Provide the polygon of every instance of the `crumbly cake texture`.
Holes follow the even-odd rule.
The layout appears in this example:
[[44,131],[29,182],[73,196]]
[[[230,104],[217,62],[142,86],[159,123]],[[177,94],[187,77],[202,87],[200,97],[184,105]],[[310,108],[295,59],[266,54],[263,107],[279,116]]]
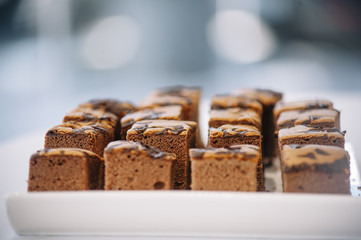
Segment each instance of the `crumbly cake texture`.
[[176,155],[175,167],[174,184],[174,189],[185,189],[189,188],[190,178],[189,149],[195,146],[195,137],[197,130],[197,123],[190,121],[160,120],[145,120],[135,123],[127,133],[127,140],[142,143],[143,145],[152,146],[159,149],[164,152],[173,153]]
[[185,118],[182,120],[193,120],[194,112],[195,111],[191,99],[185,97],[179,96],[163,95],[165,96],[150,95],[149,96],[139,103],[139,108],[142,109],[149,108],[153,108],[163,106],[177,105],[182,107],[182,116]]
[[235,108],[248,109],[252,109],[257,112],[261,117],[263,110],[262,104],[255,100],[245,97],[228,94],[224,94],[226,95],[216,95],[212,97],[211,102],[211,109],[220,109]]
[[119,119],[126,115],[127,114],[136,110],[136,108],[132,103],[125,101],[120,101],[113,99],[94,99],[87,102],[83,103],[79,105],[79,108],[90,108],[96,110],[103,110],[107,112],[115,114]]
[[279,146],[281,149],[284,145],[299,144],[311,144],[324,145],[335,146],[339,147],[344,148],[345,138],[344,140],[345,131],[341,132],[335,128],[328,128],[322,129],[324,128],[309,127],[301,125],[296,126],[291,128],[287,128],[279,130],[278,133]]
[[281,153],[282,165],[283,190],[285,192],[321,193],[335,193],[350,194],[350,183],[349,179],[350,175],[349,158],[348,152],[341,148],[332,146],[308,145],[285,145]]
[[329,109],[333,108],[333,104],[331,101],[322,99],[316,99],[314,100],[304,100],[294,101],[288,102],[280,101],[275,105],[274,112],[274,119],[277,120],[279,116],[282,112],[293,110],[297,110],[318,109]]
[[232,108],[228,108],[226,109],[222,109],[212,110],[210,111],[209,126],[210,127],[216,128],[226,124],[237,125],[249,125],[257,127],[259,129],[261,129],[261,116],[255,111],[251,109]]
[[303,125],[315,127],[328,128],[335,128],[340,129],[340,112],[334,109],[312,109],[310,110],[302,110],[286,111],[281,113],[277,121],[277,129],[288,128],[298,125]]
[[267,165],[271,164],[272,157],[276,156],[277,151],[276,150],[276,146],[277,146],[274,134],[275,130],[275,122],[273,112],[275,104],[283,99],[283,94],[279,92],[274,91],[267,89],[261,89],[253,88],[255,89],[246,88],[241,89],[237,89],[234,93],[236,95],[243,96],[252,99],[257,100],[261,103],[263,107],[262,122],[263,148],[262,152],[264,157],[263,159],[265,164]]
[[152,120],[156,119],[171,120],[181,120],[183,119],[182,112],[182,107],[180,106],[175,105],[173,106],[169,106],[157,107],[150,109],[145,109],[130,113],[124,116],[121,120],[121,138],[124,139],[126,138],[126,134],[133,124],[139,121],[144,120]]
[[104,160],[92,152],[81,149],[61,148],[59,149],[46,149],[40,150],[31,156],[30,162],[28,186],[28,191],[63,191],[86,190],[97,190],[104,189]]
[[217,128],[210,127],[208,137],[208,145],[211,147],[222,148],[234,145],[246,144],[253,145],[257,146],[261,148],[262,142],[262,136],[260,132],[256,127],[248,125],[223,125]]
[[141,145],[140,143],[123,141],[113,141],[106,147],[104,155],[105,167],[105,190],[168,190],[173,188],[173,184],[174,172],[173,163],[176,159],[174,154],[165,153],[155,148]]
[[236,145],[226,148],[191,149],[190,154],[192,165],[192,179],[191,190],[208,190],[231,191],[257,191],[258,187],[257,172],[258,163],[261,162],[261,152],[258,147],[250,145]]
[[80,122],[76,123],[64,123],[56,126],[52,128],[46,133],[45,137],[45,141],[44,148],[79,148],[92,151],[100,156],[103,156],[104,147],[105,148],[109,142],[113,141],[114,137],[114,129],[109,126],[110,125],[105,124],[89,122]]

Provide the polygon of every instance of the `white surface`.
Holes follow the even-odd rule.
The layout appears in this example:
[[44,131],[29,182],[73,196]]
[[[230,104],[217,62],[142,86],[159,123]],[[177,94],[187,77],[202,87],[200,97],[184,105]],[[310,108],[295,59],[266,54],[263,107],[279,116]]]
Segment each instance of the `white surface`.
[[12,195],[8,200],[8,210],[11,222],[18,234],[65,235],[95,235],[178,236],[249,237],[280,237],[284,238],[301,237],[332,239],[359,238],[361,234],[361,229],[358,225],[361,221],[361,198],[350,197],[337,195],[315,195],[271,193],[242,193],[220,192],[156,191],[89,192],[32,193]]

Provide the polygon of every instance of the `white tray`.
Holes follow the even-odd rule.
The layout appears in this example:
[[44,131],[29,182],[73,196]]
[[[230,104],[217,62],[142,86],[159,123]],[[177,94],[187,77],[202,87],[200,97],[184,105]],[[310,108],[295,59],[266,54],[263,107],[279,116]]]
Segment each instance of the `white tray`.
[[98,191],[23,193],[12,194],[7,197],[7,211],[10,222],[15,231],[21,235],[106,235],[139,236],[194,236],[217,237],[313,238],[334,239],[361,239],[361,217],[360,178],[351,146],[347,143],[346,148],[351,154],[351,189],[352,195],[287,194],[281,193],[280,173],[278,164],[266,170],[266,189],[272,192],[256,193],[225,192],[165,191]]

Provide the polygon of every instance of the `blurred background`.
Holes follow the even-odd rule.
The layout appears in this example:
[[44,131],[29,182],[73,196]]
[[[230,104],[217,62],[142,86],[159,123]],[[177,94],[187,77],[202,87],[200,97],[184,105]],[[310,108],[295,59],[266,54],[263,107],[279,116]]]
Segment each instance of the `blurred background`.
[[210,98],[213,94],[230,92],[237,87],[260,87],[283,91],[287,99],[307,97],[325,97],[335,101],[335,105],[343,111],[343,125],[347,128],[349,137],[357,141],[359,133],[358,124],[361,115],[359,105],[361,101],[361,2],[341,0],[180,0],[109,0],[105,1],[87,0],[0,0],[0,104],[2,112],[0,142],[9,140],[36,131],[44,131],[61,122],[64,113],[81,102],[94,98],[103,97],[129,100],[136,103],[154,88],[172,85],[195,85],[203,87],[203,98]]

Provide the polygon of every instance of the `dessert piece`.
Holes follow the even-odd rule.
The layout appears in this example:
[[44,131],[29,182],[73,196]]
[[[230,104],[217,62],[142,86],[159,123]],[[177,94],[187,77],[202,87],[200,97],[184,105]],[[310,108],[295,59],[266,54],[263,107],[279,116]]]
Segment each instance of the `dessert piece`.
[[103,125],[107,125],[114,130],[113,131],[114,138],[110,140],[119,139],[120,131],[120,123],[118,117],[114,114],[106,111],[102,109],[95,110],[91,108],[85,107],[79,107],[75,109],[74,109],[67,113],[66,114],[63,119],[63,123],[72,123],[76,124],[80,122],[87,123],[89,122],[94,123],[99,123]]
[[253,110],[252,109],[230,108],[226,108],[228,109],[223,109],[211,110],[210,113],[209,123],[209,127],[213,127],[216,128],[226,124],[237,125],[249,125],[257,127],[259,129],[261,129],[261,118],[259,114]]
[[104,163],[102,158],[92,152],[82,149],[60,148],[58,149],[46,149],[40,150],[31,156],[30,162],[28,186],[28,191],[62,191],[81,190],[104,189]]
[[335,128],[340,129],[340,112],[334,109],[312,109],[310,110],[302,110],[286,111],[281,113],[277,121],[277,129],[288,128],[298,125],[303,125],[315,127],[328,128]]
[[145,120],[135,123],[127,133],[127,140],[142,143],[143,145],[152,146],[159,149],[164,152],[173,153],[176,155],[175,167],[174,184],[174,189],[185,189],[189,188],[190,179],[189,170],[190,172],[189,159],[189,148],[194,147],[195,143],[195,137],[197,130],[197,123],[190,121],[160,120]]
[[332,146],[310,145],[287,145],[283,147],[281,155],[282,165],[283,191],[288,192],[319,193],[341,193],[348,194],[350,189],[350,183],[349,179],[350,175],[349,158],[348,152],[341,148]]
[[105,169],[105,190],[158,190],[162,189],[165,190],[173,188],[173,182],[174,174],[173,161],[176,159],[174,154],[165,153],[153,147],[147,147],[135,142],[119,141],[113,141],[107,146],[104,153]]
[[119,119],[126,115],[127,114],[136,110],[136,107],[132,104],[130,102],[114,100],[115,99],[95,99],[93,100],[88,101],[90,102],[83,103],[79,105],[79,108],[90,108],[96,110],[103,110],[106,112],[112,113],[116,115]]
[[139,108],[142,109],[149,108],[153,108],[163,106],[177,105],[182,107],[182,116],[185,118],[181,120],[193,120],[195,114],[195,110],[191,100],[189,98],[178,96],[160,96],[150,95],[139,104]]
[[182,108],[181,106],[173,105],[175,106],[170,106],[156,107],[152,109],[145,109],[136,111],[128,114],[124,116],[121,120],[121,138],[124,139],[126,138],[126,134],[127,132],[135,122],[137,122],[143,120],[163,119],[166,120],[181,120],[183,119],[182,112]]
[[335,146],[343,148],[345,141],[344,136],[345,132],[341,132],[335,128],[327,128],[325,129],[313,127],[309,127],[301,125],[296,126],[291,128],[287,128],[279,130],[278,134],[279,146],[281,150],[284,145],[299,144],[311,144],[324,145]]
[[209,190],[232,191],[256,191],[259,187],[259,183],[257,179],[257,167],[261,160],[261,151],[257,146],[247,145],[236,145],[225,148],[191,149],[190,153],[192,168],[192,179],[191,190]]
[[331,101],[327,100],[322,100],[318,99],[320,100],[302,100],[298,101],[286,102],[281,101],[276,104],[274,110],[274,119],[277,120],[280,114],[285,111],[296,110],[320,109],[329,109],[333,108],[333,105]]
[[256,146],[261,147],[262,140],[262,136],[260,132],[256,127],[248,125],[223,125],[217,128],[210,127],[209,131],[208,142],[209,146],[218,148],[222,148],[227,147],[233,145],[247,144]]
[[52,128],[46,133],[45,140],[45,148],[79,148],[89,150],[101,156],[103,155],[104,148],[114,139],[114,129],[110,126],[106,124],[97,123],[89,122],[80,122],[76,123],[64,123],[56,126]]
[[[235,92],[236,95],[243,96],[252,99],[257,100],[261,103],[263,107],[262,122],[263,148],[263,157],[272,157],[276,156],[276,141],[274,136],[275,128],[275,122],[273,112],[275,104],[282,99],[283,96],[282,93],[266,89],[249,89],[243,88],[245,89],[237,89]],[[270,164],[272,159],[263,158],[265,164]]]
[[224,95],[216,95],[212,97],[211,102],[211,109],[218,109],[235,108],[248,109],[252,109],[257,112],[261,117],[263,110],[263,109],[262,105],[256,100],[240,96],[239,96],[228,94]]
[[151,93],[151,95],[160,96],[174,96],[185,97],[191,100],[193,108],[194,108],[193,112],[194,112],[193,116],[191,120],[194,121],[198,122],[199,102],[200,102],[201,90],[199,87],[195,87],[177,86],[171,86],[173,87],[169,87],[157,89]]
[[96,110],[89,108],[76,108],[66,113],[63,119],[63,123],[68,123],[89,122],[100,122],[100,123],[109,125],[115,128],[118,122],[118,117],[112,113],[104,111],[105,110]]

